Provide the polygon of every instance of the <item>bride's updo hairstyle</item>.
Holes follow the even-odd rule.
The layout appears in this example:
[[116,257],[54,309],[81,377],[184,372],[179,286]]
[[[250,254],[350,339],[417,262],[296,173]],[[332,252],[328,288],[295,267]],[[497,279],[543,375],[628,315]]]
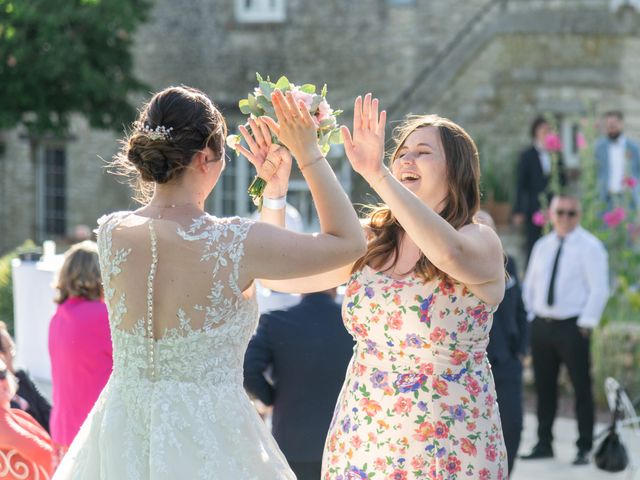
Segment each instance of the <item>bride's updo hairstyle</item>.
[[222,159],[226,127],[224,119],[209,98],[201,91],[190,87],[182,86],[167,88],[155,94],[142,109],[138,118],[133,124],[128,135],[123,139],[121,150],[114,158],[110,165],[112,173],[126,176],[134,189],[134,199],[143,203],[147,202],[153,192],[154,185],[167,183],[179,177],[190,164],[194,155],[208,146],[215,153],[214,162]]
[[[480,207],[480,194],[479,183],[480,179],[479,156],[477,148],[471,136],[461,127],[449,119],[435,115],[422,115],[410,116],[395,129],[394,138],[395,148],[389,159],[391,165],[396,160],[398,153],[411,133],[420,128],[435,127],[440,136],[446,162],[446,181],[448,188],[448,193],[438,213],[443,218],[457,230],[473,221],[473,217]],[[380,269],[392,258],[388,271],[394,267],[400,254],[400,240],[404,231],[388,206],[373,206],[369,207],[367,222],[370,240],[365,255],[354,264],[353,271],[357,271],[366,265]],[[446,274],[437,267],[423,253],[412,271],[425,282],[435,278],[447,278]]]

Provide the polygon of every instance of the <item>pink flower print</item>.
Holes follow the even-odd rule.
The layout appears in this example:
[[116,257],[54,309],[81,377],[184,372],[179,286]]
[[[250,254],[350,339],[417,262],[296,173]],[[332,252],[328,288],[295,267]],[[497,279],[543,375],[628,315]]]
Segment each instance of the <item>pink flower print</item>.
[[459,459],[454,455],[449,455],[448,460],[447,458],[446,466],[447,472],[451,475],[452,475],[461,470],[461,463]]
[[434,378],[433,381],[432,386],[433,388],[439,395],[444,396],[448,395],[448,386],[446,382],[445,381],[438,378]]
[[430,336],[430,340],[435,343],[442,343],[446,339],[447,333],[445,329],[441,327],[435,327],[431,333]]
[[409,398],[405,397],[399,397],[395,403],[393,409],[396,414],[410,413],[413,403]]
[[418,426],[415,430],[415,434],[413,436],[414,439],[423,442],[429,440],[434,435],[435,431],[434,426],[429,421],[425,421]]
[[467,454],[472,456],[476,456],[477,454],[477,449],[473,443],[467,438],[463,437],[461,441],[461,448],[463,452]]
[[465,387],[469,394],[473,396],[477,396],[480,393],[481,389],[480,385],[477,380],[470,376],[467,376],[465,380],[466,380],[466,384]]
[[407,471],[396,468],[391,474],[388,478],[391,480],[407,480]]
[[402,315],[401,311],[396,311],[392,314],[391,314],[387,320],[387,325],[388,325],[390,329],[398,330],[402,328],[403,323],[402,319]]
[[471,432],[474,432],[476,429],[476,423],[474,422],[468,422],[467,425],[467,430]]
[[488,444],[485,449],[485,453],[487,460],[493,462],[495,461],[497,457],[497,453],[495,444]]
[[540,210],[537,210],[532,216],[532,223],[537,226],[541,227],[545,225],[547,221],[547,218],[544,212]]
[[424,364],[420,364],[419,369],[420,373],[424,375],[432,375],[434,370],[434,366],[433,363],[422,363]]
[[454,365],[459,365],[466,361],[469,355],[465,352],[458,349],[455,349],[451,354],[451,360]]
[[624,208],[620,207],[617,207],[612,210],[603,214],[603,219],[607,226],[611,229],[615,228],[622,223],[626,216],[626,212]]
[[420,456],[415,455],[411,460],[411,465],[414,470],[420,470],[424,468],[425,464],[425,460]]
[[397,305],[400,305],[401,303],[401,299],[400,295],[396,293],[393,298],[393,303]]
[[435,427],[434,431],[436,438],[442,439],[443,438],[447,438],[447,437],[449,433],[449,429],[446,424],[441,421],[437,421]]
[[386,461],[382,458],[378,457],[374,462],[374,469],[380,471],[384,471],[386,468]]
[[359,435],[354,435],[356,436],[352,437],[350,442],[354,449],[359,449],[363,442]]
[[468,320],[466,319],[464,319],[458,323],[457,329],[458,333],[463,333],[469,330],[470,325]]
[[484,304],[479,304],[472,308],[470,307],[467,308],[467,313],[477,321],[478,325],[482,326],[482,325],[488,321],[489,317],[489,312],[487,312]]
[[472,415],[473,418],[475,419],[479,417],[480,413],[480,411],[478,407],[473,407],[471,411]]
[[453,282],[449,279],[443,279],[439,282],[438,287],[439,289],[441,294],[447,296],[453,294],[455,291],[455,286]]
[[361,288],[361,284],[356,280],[350,282],[345,292],[345,297],[351,297]]
[[558,152],[562,151],[562,142],[560,136],[557,134],[553,133],[546,136],[544,140],[544,147],[547,151],[552,152]]
[[490,480],[490,472],[487,468],[483,468],[478,472],[479,476],[478,479],[481,480]]
[[638,181],[635,177],[631,176],[628,176],[623,179],[623,185],[629,189],[633,189],[638,185]]
[[352,325],[352,329],[356,336],[360,337],[365,338],[368,336],[368,332],[366,328],[363,324],[357,323]]

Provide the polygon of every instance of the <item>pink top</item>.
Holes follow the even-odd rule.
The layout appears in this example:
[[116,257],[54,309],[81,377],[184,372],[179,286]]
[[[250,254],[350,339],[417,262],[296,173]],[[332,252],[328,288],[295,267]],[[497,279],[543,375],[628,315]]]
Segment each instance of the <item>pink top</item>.
[[108,380],[112,370],[112,346],[106,305],[102,300],[91,301],[78,297],[71,297],[59,305],[51,321],[49,329],[49,353],[51,358],[53,403],[50,421],[50,429],[53,440],[60,445],[69,446],[74,438]]

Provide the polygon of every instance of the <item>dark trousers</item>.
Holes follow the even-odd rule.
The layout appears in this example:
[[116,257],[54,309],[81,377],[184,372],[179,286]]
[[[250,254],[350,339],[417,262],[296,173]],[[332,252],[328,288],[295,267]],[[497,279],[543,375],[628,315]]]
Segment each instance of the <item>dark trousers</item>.
[[504,440],[507,452],[508,462],[508,469],[509,475],[511,475],[521,439],[521,433],[523,426],[522,385],[522,368],[518,359],[514,357],[513,361],[517,363],[511,378],[500,379],[496,377],[495,384]]
[[526,221],[526,246],[525,244],[526,252],[526,261],[525,265],[527,265],[534,245],[538,239],[542,236],[542,227],[536,225],[532,223],[531,218],[532,214],[531,213]]
[[582,450],[591,450],[593,441],[594,411],[590,370],[590,337],[582,334],[576,324],[576,319],[562,320],[548,320],[537,318],[533,322],[531,330],[531,348],[537,396],[538,444],[544,447],[550,447],[552,443],[552,428],[557,408],[557,385],[559,368],[562,363],[566,365],[575,394],[575,411],[577,416],[579,437],[575,445]]
[[297,462],[289,462],[289,465],[295,474],[298,480],[320,480],[321,476],[321,467],[322,463],[321,461],[313,462]]

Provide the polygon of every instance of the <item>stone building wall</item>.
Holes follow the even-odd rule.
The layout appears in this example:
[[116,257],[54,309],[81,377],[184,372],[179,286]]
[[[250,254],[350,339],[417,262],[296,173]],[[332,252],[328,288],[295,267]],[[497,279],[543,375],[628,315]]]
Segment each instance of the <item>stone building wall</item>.
[[[284,23],[249,25],[236,21],[233,0],[156,0],[147,23],[137,32],[134,53],[135,72],[153,91],[174,84],[187,84],[206,90],[225,114],[232,129],[242,120],[236,109],[237,100],[254,86],[256,71],[274,78],[284,74],[297,83],[329,84],[329,100],[335,108],[345,108],[343,122],[350,125],[350,110],[355,96],[371,90],[389,111],[390,126],[408,113],[437,112],[458,121],[477,139],[487,157],[509,169],[519,148],[527,142],[528,124],[535,114],[577,115],[592,103],[598,111],[618,107],[626,111],[629,134],[640,139],[640,71],[638,14],[631,11],[610,12],[608,0],[416,0],[405,5],[393,0],[334,0],[328,1],[288,0]],[[132,206],[129,191],[103,172],[101,157],[108,160],[118,149],[118,133],[91,130],[82,118],[74,118],[67,147],[67,233],[77,224],[93,225],[102,213]],[[27,142],[17,129],[3,133],[4,154],[0,154],[0,230],[0,253],[35,235],[34,167]],[[368,201],[367,186],[354,177],[353,201]],[[133,100],[141,102],[146,96],[140,95]]]

